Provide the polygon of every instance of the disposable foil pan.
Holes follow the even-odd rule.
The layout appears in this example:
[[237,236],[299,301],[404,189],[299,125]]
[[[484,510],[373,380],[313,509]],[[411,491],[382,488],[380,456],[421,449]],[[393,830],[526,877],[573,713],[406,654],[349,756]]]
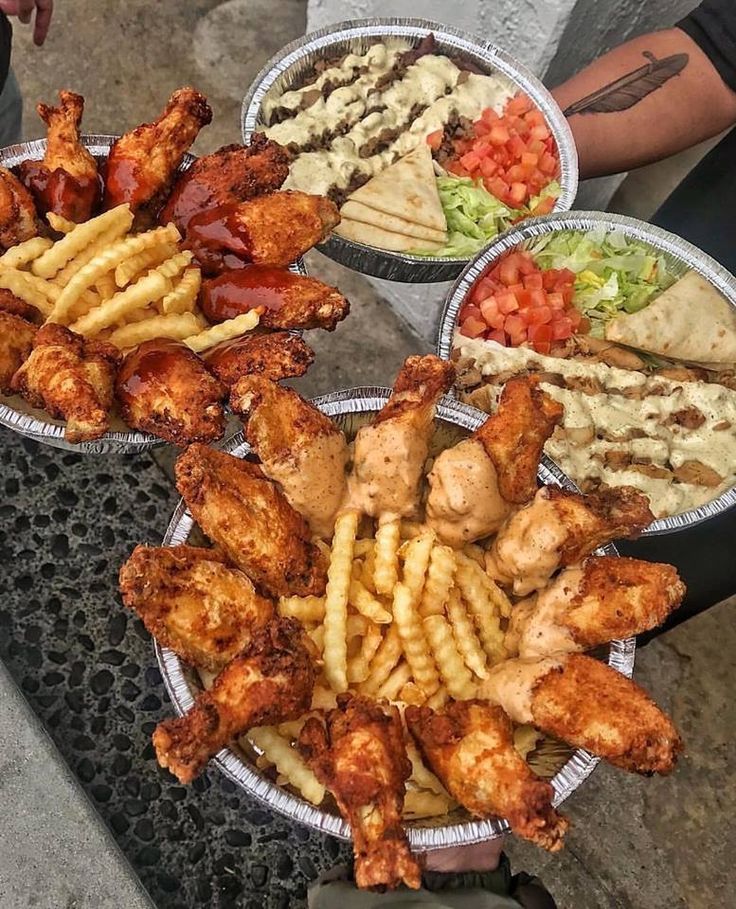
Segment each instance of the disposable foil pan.
[[[33,408],[18,395],[6,396],[0,394],[0,425],[40,443],[54,447],[87,454],[134,453],[165,444],[162,440],[151,434],[129,429],[114,412],[111,421],[113,428],[99,439],[76,443],[70,443],[64,439],[64,421],[56,420],[41,410]],[[0,166],[11,169],[26,160],[40,160],[44,155],[47,143],[44,138],[21,143],[0,149]],[[106,159],[112,145],[118,137],[106,135],[82,135],[82,143],[99,162]],[[179,170],[186,171],[196,159],[194,155],[186,154]],[[301,259],[290,268],[297,273],[307,275],[303,262]]]
[[[269,780],[242,751],[225,748],[214,758],[217,767],[251,796],[283,815],[318,830],[343,839],[350,839],[350,828],[338,814],[314,806],[299,796]],[[502,819],[476,820],[459,808],[446,818],[407,822],[407,833],[413,849],[424,850],[475,843],[494,838],[508,832],[508,823]],[[316,398],[314,403],[352,438],[359,424],[381,408],[389,397],[390,389],[379,387],[359,387]],[[193,706],[195,697],[201,687],[194,673],[172,651],[155,644],[156,656],[168,691],[177,712],[182,715]],[[436,445],[442,447],[477,429],[488,415],[446,396],[438,406],[436,424],[445,438]],[[555,792],[553,805],[558,805],[582,784],[598,763],[598,759],[582,749],[576,749],[551,781]],[[184,502],[179,501],[164,537],[163,546],[174,546],[187,542],[195,523]],[[603,651],[609,665],[628,677],[634,672],[635,638],[613,642]],[[538,473],[541,484],[576,488],[551,460],[544,458]],[[232,439],[223,449],[238,457],[244,457],[250,450],[241,433]],[[598,554],[617,555],[615,548],[610,545],[597,550]]]
[[[716,288],[732,306],[736,307],[736,277],[714,259],[680,237],[651,224],[617,214],[581,211],[557,215],[553,214],[528,220],[523,225],[505,232],[473,259],[458,278],[447,296],[440,324],[436,352],[444,359],[451,358],[453,339],[461,306],[475,283],[490,265],[504,253],[537,237],[558,231],[573,230],[589,230],[602,227],[619,231],[627,238],[648,245],[655,254],[663,256],[671,272],[678,277],[690,270],[696,271]],[[714,517],[736,504],[736,485],[711,501],[682,513],[656,520],[644,531],[645,535],[657,535],[679,531]]]
[[[262,103],[270,91],[281,92],[300,82],[317,60],[350,52],[363,53],[376,39],[401,37],[417,42],[430,33],[434,34],[440,52],[465,58],[487,73],[502,75],[528,95],[543,114],[554,135],[559,152],[561,193],[555,204],[555,211],[567,211],[572,205],[577,192],[578,176],[577,155],[571,131],[563,114],[549,92],[529,70],[505,51],[480,37],[430,20],[415,18],[373,18],[345,21],[311,33],[287,45],[264,66],[251,85],[242,105],[242,130],[245,142],[263,126]],[[358,272],[394,281],[418,283],[442,282],[454,279],[468,262],[468,258],[422,257],[381,250],[333,234],[318,248],[332,259]]]

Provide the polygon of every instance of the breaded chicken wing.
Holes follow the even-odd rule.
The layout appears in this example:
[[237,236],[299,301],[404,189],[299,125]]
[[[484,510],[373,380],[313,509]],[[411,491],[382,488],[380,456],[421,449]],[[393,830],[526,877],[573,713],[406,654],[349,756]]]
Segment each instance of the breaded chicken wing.
[[261,327],[275,329],[323,329],[331,332],[349,313],[350,304],[339,290],[314,278],[292,273],[282,268],[252,265],[224,272],[217,277],[203,282],[200,300],[202,310],[211,322],[220,322],[256,308],[263,308],[260,320]]
[[427,522],[446,544],[458,547],[497,532],[515,504],[532,499],[537,487],[537,471],[543,447],[562,416],[562,407],[538,388],[538,380],[534,377],[517,377],[509,380],[504,387],[497,410],[471,437],[443,451],[438,455],[428,476],[430,489],[427,502]]
[[20,243],[37,235],[39,231],[39,221],[34,201],[30,193],[15,175],[5,167],[0,167],[0,248],[6,250]]
[[638,685],[604,663],[582,654],[559,654],[534,660],[508,660],[490,669],[488,678],[479,685],[478,695],[502,707],[515,723],[529,724],[575,747],[583,748],[624,770],[645,774],[671,772],[683,744],[671,721]]
[[245,417],[245,437],[260,460],[263,471],[268,477],[278,483],[292,507],[307,519],[312,533],[325,539],[331,538],[337,513],[346,489],[346,470],[349,454],[346,438],[332,420],[293,390],[284,388],[262,376],[248,376],[237,382],[230,394],[230,405],[235,412]]
[[153,742],[159,764],[168,769],[183,783],[190,783],[219,750],[252,727],[277,724],[297,719],[310,709],[314,680],[314,669],[311,656],[312,645],[299,622],[288,618],[274,618],[266,626],[255,633],[249,645],[220,672],[211,688],[198,696],[192,709],[183,717],[162,721],[153,733]]
[[226,387],[210,373],[202,360],[182,342],[163,338],[157,338],[142,343],[125,357],[117,377],[115,391],[122,418],[132,428],[151,433],[175,445],[182,446],[196,442],[213,441],[222,437],[225,427],[225,415],[222,403],[227,393]]
[[673,566],[627,558],[591,556],[578,568],[567,568],[535,597],[514,606],[505,640],[507,650],[524,658],[535,658],[559,652],[584,651],[611,641],[639,634],[659,626],[681,602],[686,589]]
[[47,127],[47,147],[42,161],[26,161],[21,164],[19,170],[23,183],[32,193],[40,213],[45,214],[50,211],[64,218],[79,223],[90,219],[101,198],[101,184],[95,159],[80,140],[80,129],[84,106],[84,97],[73,92],[62,89],[59,93],[60,105],[55,107],[41,103],[37,105],[37,112]]
[[453,702],[437,713],[427,707],[407,707],[405,714],[407,725],[428,764],[455,799],[472,814],[479,817],[499,816],[506,819],[515,834],[553,852],[561,850],[569,822],[552,807],[554,792],[552,785],[536,777],[514,746],[513,725],[500,707],[477,700]]
[[302,596],[324,594],[327,579],[326,562],[321,550],[309,541],[310,533],[307,521],[292,508],[279,488],[254,464],[200,444],[193,444],[179,457],[175,466],[177,488],[204,533],[222,549],[231,562],[245,572],[262,592],[273,597],[293,595]]
[[221,206],[201,213],[190,220],[187,231],[187,242],[206,274],[217,274],[226,269],[242,267],[244,263],[266,266],[287,266],[325,238],[340,219],[337,207],[325,197],[294,191],[280,191],[258,197],[246,202]]
[[538,491],[531,503],[512,514],[503,525],[486,557],[486,570],[499,583],[511,586],[516,595],[523,596],[543,586],[559,567],[574,564],[600,546],[615,539],[636,538],[654,519],[646,496],[635,488],[622,486],[584,495],[552,487],[544,487]]
[[240,571],[227,565],[224,556],[217,551],[185,545],[173,547],[150,547],[138,545],[120,571],[119,582],[123,603],[139,615],[147,629],[160,644],[171,649],[190,664],[216,673],[248,646],[255,632],[264,627],[273,615],[273,603],[257,594],[250,579]]
[[196,138],[201,128],[211,122],[212,112],[204,95],[190,87],[183,87],[172,94],[162,115],[151,123],[141,125],[118,139],[111,148],[106,168],[104,208],[108,209],[127,202],[136,216],[137,227],[151,226],[167,194],[185,154]]
[[349,500],[351,506],[370,516],[407,517],[415,512],[419,502],[420,486],[438,400],[451,387],[455,375],[453,365],[432,355],[408,357],[394,384],[391,397],[369,425],[361,427],[356,435],[353,466],[349,482]]
[[14,315],[19,316],[27,321],[37,323],[43,321],[41,314],[38,309],[15,295],[12,291],[4,288],[0,288],[0,312],[8,313]]
[[248,146],[234,144],[223,147],[211,154],[201,157],[177,179],[172,192],[159,217],[159,223],[164,226],[172,221],[183,234],[193,216],[206,210],[226,204],[242,202],[257,196],[277,190],[287,177],[289,169],[289,155],[281,145],[266,138],[264,134],[256,133]]
[[37,330],[36,326],[19,316],[0,310],[0,393],[11,394],[13,390],[11,382],[13,376],[30,354]]
[[208,369],[225,385],[230,388],[241,378],[248,375],[259,375],[275,381],[304,375],[314,360],[315,353],[300,336],[284,332],[275,332],[270,334],[248,335],[218,344],[206,352],[203,357]]
[[109,429],[109,413],[113,400],[113,385],[121,354],[114,346],[103,341],[86,339],[59,324],[49,323],[41,327],[35,335],[32,352],[14,375],[11,384],[13,390],[21,394],[32,406],[45,409],[52,417],[66,420],[64,438],[71,443],[99,438]]
[[411,764],[407,758],[400,715],[394,705],[380,705],[362,696],[340,695],[337,700],[338,707],[326,715],[326,726],[314,716],[308,719],[299,736],[298,747],[317,777],[332,792],[342,815],[352,828],[355,860],[355,881],[359,888],[384,887],[392,890],[403,883],[415,890],[421,886],[421,873],[418,863],[411,853],[401,822],[406,781],[411,773]]

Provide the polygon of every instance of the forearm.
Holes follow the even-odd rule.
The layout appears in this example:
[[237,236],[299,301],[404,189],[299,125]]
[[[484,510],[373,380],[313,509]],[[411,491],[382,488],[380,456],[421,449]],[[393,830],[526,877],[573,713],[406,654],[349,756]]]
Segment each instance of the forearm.
[[[662,159],[719,133],[736,122],[736,95],[724,82],[705,54],[689,36],[678,28],[639,37],[613,50],[551,92],[564,111],[595,92],[599,95],[598,107],[603,103],[615,106],[625,99],[635,103],[623,110],[571,113],[567,116],[579,151],[581,177],[586,178],[625,171]],[[614,83],[652,63],[645,52],[660,61],[670,58],[667,63],[653,63],[648,74],[643,72],[639,79],[628,78],[628,85],[616,87]]]

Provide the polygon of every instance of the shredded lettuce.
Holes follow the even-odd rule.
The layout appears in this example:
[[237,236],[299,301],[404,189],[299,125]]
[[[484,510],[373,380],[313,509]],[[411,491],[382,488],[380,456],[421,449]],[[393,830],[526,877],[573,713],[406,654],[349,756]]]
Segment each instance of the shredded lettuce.
[[574,303],[591,321],[591,336],[604,337],[605,323],[622,313],[634,313],[644,308],[657,295],[677,280],[668,270],[664,259],[643,244],[627,239],[620,230],[607,231],[603,226],[590,231],[568,231],[547,235],[532,242],[528,248],[541,268],[568,269],[576,273]]

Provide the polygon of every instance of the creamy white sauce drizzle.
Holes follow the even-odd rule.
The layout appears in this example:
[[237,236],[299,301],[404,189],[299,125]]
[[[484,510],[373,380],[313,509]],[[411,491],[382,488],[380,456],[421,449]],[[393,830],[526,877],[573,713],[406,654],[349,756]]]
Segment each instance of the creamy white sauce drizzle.
[[478,696],[501,706],[513,722],[534,724],[533,707],[533,698],[535,686],[551,671],[563,667],[565,662],[565,656],[559,658],[547,657],[537,660],[524,660],[520,659],[508,660],[497,665],[489,670],[489,677],[479,685]]

